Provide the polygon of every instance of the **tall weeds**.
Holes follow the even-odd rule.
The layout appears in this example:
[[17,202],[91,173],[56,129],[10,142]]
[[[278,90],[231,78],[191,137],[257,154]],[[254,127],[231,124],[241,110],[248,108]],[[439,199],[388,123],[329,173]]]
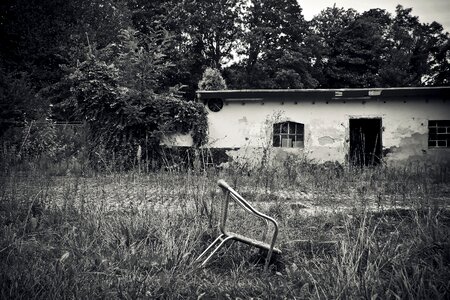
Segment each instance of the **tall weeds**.
[[[208,298],[315,298],[320,299],[371,298],[422,298],[445,299],[450,296],[450,213],[444,206],[448,177],[445,172],[413,167],[394,169],[383,167],[372,169],[350,169],[335,164],[316,165],[289,157],[284,167],[270,166],[263,172],[224,170],[188,169],[183,171],[167,169],[157,173],[147,173],[136,171],[101,174],[93,172],[86,176],[52,176],[47,171],[19,172],[12,170],[0,178],[0,298],[148,298],[165,299]],[[220,177],[232,182],[237,179],[237,188],[262,210],[276,217],[281,226],[278,243],[284,252],[267,274],[258,262],[259,251],[238,243],[230,244],[214,258],[206,268],[198,268],[194,260],[218,234],[216,225],[220,211],[221,192],[214,183]],[[260,224],[248,218],[235,207],[231,207],[230,225],[247,234],[259,235]],[[337,241],[331,249],[316,248],[306,252],[291,241],[299,239],[309,240],[311,244],[321,241]],[[307,213],[290,205],[299,201],[317,209],[315,213]]]

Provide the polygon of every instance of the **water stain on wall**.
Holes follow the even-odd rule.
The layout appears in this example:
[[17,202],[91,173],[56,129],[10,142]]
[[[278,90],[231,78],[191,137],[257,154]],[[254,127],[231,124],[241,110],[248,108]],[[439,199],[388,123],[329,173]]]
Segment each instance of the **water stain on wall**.
[[335,142],[335,139],[329,136],[325,136],[318,138],[319,144],[322,146],[332,144]]
[[248,121],[245,115],[244,117],[238,120],[239,124],[247,124],[248,122]]

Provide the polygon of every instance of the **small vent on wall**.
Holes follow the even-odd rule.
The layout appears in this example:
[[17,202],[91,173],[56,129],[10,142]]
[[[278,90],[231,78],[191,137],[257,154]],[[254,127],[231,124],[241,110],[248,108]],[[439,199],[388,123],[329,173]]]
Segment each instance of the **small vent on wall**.
[[368,93],[369,96],[380,96],[382,92],[381,90],[369,90]]

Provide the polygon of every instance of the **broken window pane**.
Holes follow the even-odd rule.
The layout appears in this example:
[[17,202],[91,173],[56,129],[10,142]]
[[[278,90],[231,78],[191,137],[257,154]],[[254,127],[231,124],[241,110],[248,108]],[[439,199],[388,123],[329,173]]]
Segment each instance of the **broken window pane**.
[[285,147],[289,148],[293,147],[298,148],[304,148],[304,124],[293,122],[284,122],[282,123],[278,123],[273,125],[273,147]]
[[450,120],[429,120],[429,128],[428,145],[430,148],[437,147],[450,148]]
[[281,146],[280,141],[280,135],[274,134],[273,141],[273,147],[279,147]]
[[273,130],[274,134],[276,134],[280,133],[281,125],[282,124],[277,123],[279,124],[275,124],[273,125],[274,131]]

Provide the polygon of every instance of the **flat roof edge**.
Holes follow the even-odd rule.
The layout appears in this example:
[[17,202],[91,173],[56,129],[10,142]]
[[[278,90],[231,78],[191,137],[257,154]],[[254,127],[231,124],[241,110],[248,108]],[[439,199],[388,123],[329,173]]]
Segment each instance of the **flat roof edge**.
[[439,96],[447,98],[450,98],[450,86],[441,86],[437,87],[403,87],[381,88],[351,88],[329,89],[253,89],[231,90],[219,90],[211,91],[201,90],[197,91],[198,98],[210,98],[216,96],[227,97],[227,100],[232,100],[237,97],[240,100],[245,100],[241,98],[248,98],[247,100],[251,101],[250,98],[257,98],[267,96],[282,95],[296,96],[326,96],[334,99],[338,98],[368,96],[375,98],[379,97],[408,96]]
[[428,87],[401,87],[379,88],[349,88],[327,89],[249,89],[211,90],[198,90],[197,93],[205,93],[205,94],[218,92],[223,93],[233,93],[237,92],[242,93],[256,93],[254,92],[263,93],[291,93],[314,92],[334,92],[339,91],[343,92],[348,91],[350,92],[355,91],[389,91],[424,90],[439,90],[441,89],[446,90],[450,90],[450,86],[432,86]]

